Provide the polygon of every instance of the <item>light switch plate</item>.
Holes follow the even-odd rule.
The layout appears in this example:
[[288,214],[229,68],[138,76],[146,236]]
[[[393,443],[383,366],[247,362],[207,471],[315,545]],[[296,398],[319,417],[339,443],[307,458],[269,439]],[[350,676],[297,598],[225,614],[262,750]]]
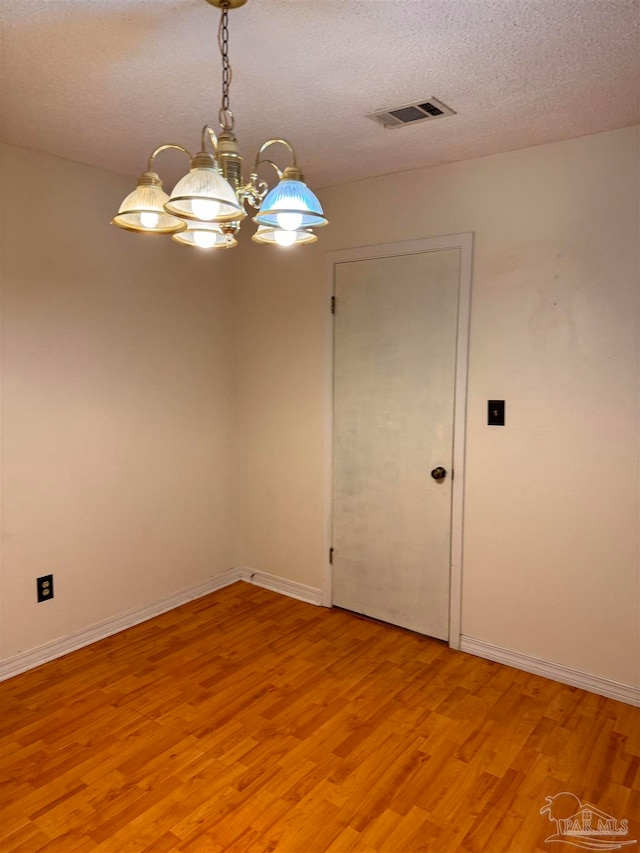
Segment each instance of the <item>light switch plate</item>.
[[488,417],[487,421],[488,425],[501,426],[505,425],[505,400],[488,400]]

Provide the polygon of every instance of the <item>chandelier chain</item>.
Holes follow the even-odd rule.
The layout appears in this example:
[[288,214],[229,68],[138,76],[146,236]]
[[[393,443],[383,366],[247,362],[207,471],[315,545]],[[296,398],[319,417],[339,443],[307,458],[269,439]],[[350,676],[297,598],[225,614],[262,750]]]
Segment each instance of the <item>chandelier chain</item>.
[[232,77],[232,70],[228,55],[229,41],[228,14],[228,4],[222,5],[222,10],[218,34],[218,43],[222,58],[222,102],[219,117],[221,127],[225,130],[231,130],[233,127],[233,115],[230,108],[230,88]]

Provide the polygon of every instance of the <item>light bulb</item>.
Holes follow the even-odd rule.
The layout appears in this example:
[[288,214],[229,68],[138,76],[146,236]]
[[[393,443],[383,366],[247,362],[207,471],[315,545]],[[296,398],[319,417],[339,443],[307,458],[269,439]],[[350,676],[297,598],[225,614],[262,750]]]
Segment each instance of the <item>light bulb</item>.
[[153,229],[158,225],[159,219],[159,214],[151,212],[141,212],[140,219],[141,225],[145,228]]
[[209,221],[215,218],[219,212],[220,206],[219,202],[209,199],[196,198],[192,202],[192,210],[194,215],[200,220]]
[[296,241],[296,232],[292,230],[280,230],[274,229],[273,234],[275,242],[284,247],[293,245]]
[[288,231],[295,231],[302,226],[303,219],[303,215],[298,213],[278,213],[276,216],[276,221],[279,228]]
[[207,249],[213,247],[216,243],[217,237],[216,233],[212,231],[194,230],[193,235],[194,243],[199,247]]

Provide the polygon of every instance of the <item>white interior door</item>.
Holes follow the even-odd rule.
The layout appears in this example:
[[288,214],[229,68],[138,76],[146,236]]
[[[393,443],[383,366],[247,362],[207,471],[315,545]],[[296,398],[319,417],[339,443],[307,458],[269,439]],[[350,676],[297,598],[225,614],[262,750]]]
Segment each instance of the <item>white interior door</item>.
[[[442,639],[448,639],[451,550],[452,473],[458,315],[461,250],[452,248],[335,264],[333,463],[333,604]],[[444,467],[445,479],[434,479],[430,472]]]

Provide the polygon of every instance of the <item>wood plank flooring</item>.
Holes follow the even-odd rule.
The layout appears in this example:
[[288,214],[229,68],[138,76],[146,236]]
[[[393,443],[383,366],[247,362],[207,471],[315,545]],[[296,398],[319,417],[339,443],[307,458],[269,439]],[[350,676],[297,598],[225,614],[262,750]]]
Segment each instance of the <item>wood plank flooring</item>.
[[546,840],[557,828],[541,810],[547,798],[566,791],[629,824],[624,840],[640,839],[640,709],[451,650],[438,642],[338,611],[314,607],[241,582],[0,684],[1,848],[2,853],[389,853],[568,853],[576,847]]

